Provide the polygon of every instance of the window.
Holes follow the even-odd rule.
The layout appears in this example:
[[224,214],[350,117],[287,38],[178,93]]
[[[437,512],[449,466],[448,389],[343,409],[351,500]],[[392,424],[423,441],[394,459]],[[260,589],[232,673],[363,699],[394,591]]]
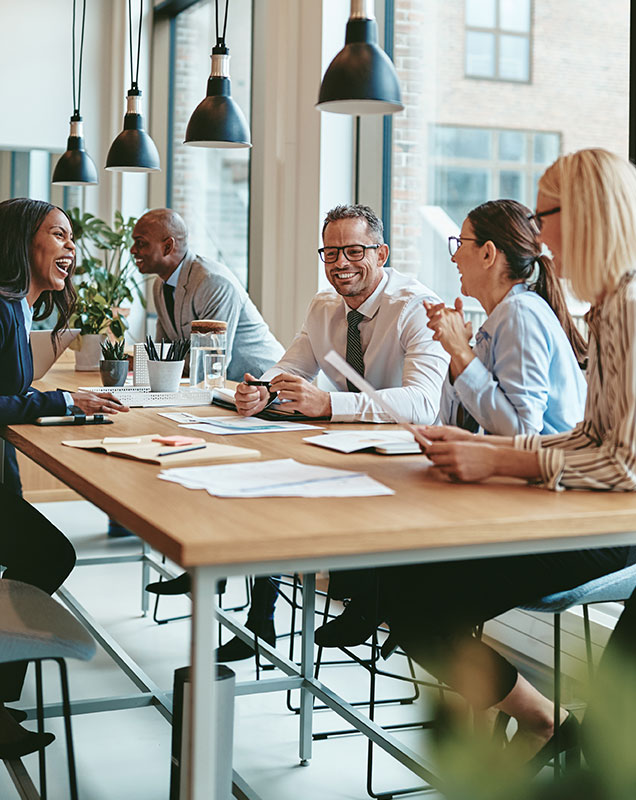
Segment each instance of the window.
[[560,137],[557,133],[436,126],[431,136],[432,150],[430,157],[432,203],[441,207],[459,227],[469,210],[490,198],[503,197],[517,200],[531,207],[536,196],[536,186],[541,173],[560,154]]
[[[205,96],[210,67],[210,54],[213,43],[214,5],[210,0],[203,0],[177,15],[174,27],[171,124],[170,137],[170,173],[167,204],[182,215],[189,229],[190,248],[204,257],[220,261],[230,268],[243,285],[247,286],[248,270],[249,169],[250,150],[246,149],[220,149],[191,147],[183,144],[187,123],[193,111]],[[227,40],[231,55],[230,67],[233,97],[250,122],[251,54],[250,38],[252,5],[251,0],[233,0],[228,20]]]
[[[629,40],[630,2],[622,0],[589,0],[585,5],[576,0],[532,0],[532,4],[519,0],[445,0],[442,4],[422,0],[388,0],[393,24],[393,55],[406,108],[390,120],[391,135],[384,144],[390,171],[385,174],[384,208],[390,208],[391,265],[402,272],[413,274],[450,304],[459,293],[457,270],[448,258],[447,236],[457,235],[467,212],[484,201],[512,196],[534,209],[537,181],[547,165],[561,153],[599,145],[626,157],[628,152]],[[529,39],[529,20],[532,18],[533,82],[476,81],[466,75],[463,28],[490,36],[490,58],[498,65],[500,33]],[[373,169],[374,163],[361,163],[362,171]],[[477,301],[466,297],[464,302],[477,306]]]
[[530,82],[530,42],[531,20],[531,0],[466,0],[465,9],[465,76],[508,81]]

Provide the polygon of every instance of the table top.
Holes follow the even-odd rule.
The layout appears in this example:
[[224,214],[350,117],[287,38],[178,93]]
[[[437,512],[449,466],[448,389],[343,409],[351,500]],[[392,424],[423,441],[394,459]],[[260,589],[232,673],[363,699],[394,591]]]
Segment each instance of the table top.
[[[382,554],[398,554],[398,560],[407,560],[407,552],[451,549],[466,553],[480,550],[486,553],[546,549],[555,549],[556,539],[567,546],[594,546],[598,534],[636,533],[636,494],[568,491],[556,493],[511,479],[472,485],[453,484],[440,477],[423,456],[385,456],[369,453],[344,454],[303,443],[304,431],[223,437],[196,433],[210,440],[258,449],[263,459],[292,457],[302,462],[365,472],[395,490],[394,496],[351,498],[274,498],[240,499],[215,498],[202,490],[191,490],[157,479],[160,467],[63,446],[60,441],[98,436],[128,436],[153,433],[170,434],[185,432],[173,422],[157,414],[171,409],[145,408],[114,416],[115,424],[106,428],[39,427],[34,425],[11,425],[0,432],[22,452],[182,566],[218,565],[223,566],[323,559],[326,564],[368,553],[380,561]],[[38,386],[42,389],[99,383],[99,373],[75,373],[71,367],[57,364]],[[225,413],[216,407],[198,407],[192,410],[199,416]],[[613,537],[612,541],[636,541],[636,537]]]

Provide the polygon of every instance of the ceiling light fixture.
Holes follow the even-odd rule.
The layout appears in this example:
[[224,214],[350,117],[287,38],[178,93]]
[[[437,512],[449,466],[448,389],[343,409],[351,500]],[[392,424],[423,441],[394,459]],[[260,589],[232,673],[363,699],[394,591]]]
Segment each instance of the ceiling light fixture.
[[158,151],[152,139],[143,127],[143,118],[141,112],[141,92],[138,86],[143,10],[143,0],[140,0],[139,24],[137,50],[137,62],[135,74],[133,79],[133,49],[131,0],[128,0],[129,36],[131,87],[127,94],[127,103],[123,129],[113,142],[109,150],[105,168],[110,171],[133,172],[155,172],[161,169]]
[[345,46],[335,57],[327,69],[323,78],[316,107],[322,111],[352,115],[392,114],[404,110],[397,74],[393,62],[379,46],[377,22],[375,18],[373,0],[351,0],[350,16],[346,28]]
[[76,0],[73,0],[72,35],[72,68],[73,102],[74,112],[70,119],[70,134],[67,141],[67,150],[59,159],[53,172],[52,183],[57,185],[70,186],[96,185],[98,181],[96,166],[85,149],[83,134],[83,121],[80,112],[82,69],[85,23],[86,0],[83,0],[83,4],[79,54],[78,89],[76,94],[75,68],[76,54],[75,40],[76,20]]
[[207,86],[207,95],[194,111],[188,123],[184,143],[191,146],[218,148],[251,148],[249,127],[242,111],[231,95],[231,86],[229,66],[230,56],[225,41],[227,24],[229,0],[226,0],[222,34],[219,36],[219,0],[215,0],[216,26],[217,44],[212,48],[211,59],[211,72]]

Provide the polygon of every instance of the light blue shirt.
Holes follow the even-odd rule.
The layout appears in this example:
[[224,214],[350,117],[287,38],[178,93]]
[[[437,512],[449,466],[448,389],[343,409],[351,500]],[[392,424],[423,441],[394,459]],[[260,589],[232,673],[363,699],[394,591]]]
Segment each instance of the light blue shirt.
[[569,430],[583,419],[586,394],[586,383],[571,346],[556,316],[548,304],[525,284],[516,284],[495,308],[477,333],[473,350],[476,357],[451,385],[448,375],[444,384],[440,409],[440,421],[445,424],[454,424],[460,402],[487,433],[503,435],[526,433],[550,434]]

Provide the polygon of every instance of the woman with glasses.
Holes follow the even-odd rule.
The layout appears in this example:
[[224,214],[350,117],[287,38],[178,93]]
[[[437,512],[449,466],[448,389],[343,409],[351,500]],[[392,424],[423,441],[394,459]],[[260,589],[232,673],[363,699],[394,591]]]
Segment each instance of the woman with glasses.
[[579,365],[585,361],[586,344],[570,316],[550,258],[542,254],[535,225],[527,208],[514,200],[498,200],[484,203],[469,213],[462,226],[460,237],[449,237],[449,250],[460,274],[462,294],[478,299],[489,316],[478,332],[474,348],[470,348],[471,329],[464,322],[461,299],[456,300],[454,309],[428,304],[429,327],[451,357],[450,368],[443,388],[440,413],[440,420],[475,432],[480,426],[485,432],[506,435],[522,433],[555,433],[569,429],[582,419],[586,392],[585,381]]
[[[592,304],[587,319],[590,332],[587,399],[583,420],[568,432],[542,436],[538,433],[487,437],[454,427],[424,428],[433,441],[426,453],[442,473],[455,481],[478,481],[493,475],[530,479],[548,489],[636,490],[636,169],[624,159],[601,149],[589,149],[559,158],[540,178],[536,214],[539,241],[549,246],[558,276],[568,279],[576,296]],[[518,731],[511,745],[533,757],[532,764],[538,768],[556,753],[553,735],[553,706],[496,651],[471,636],[472,626],[547,594],[566,590],[631,564],[630,548],[603,548],[562,553],[426,565],[385,572],[381,589],[393,635],[420,663],[449,682],[477,707],[494,706],[517,719]],[[558,750],[576,745],[576,720],[563,711]]]
[[[538,241],[550,247],[557,275],[568,278],[576,295],[593,305],[587,317],[590,333],[587,400],[582,422],[569,432],[542,436],[539,432],[509,436],[486,436],[451,426],[422,428],[433,443],[425,452],[443,474],[458,481],[475,481],[494,475],[524,477],[549,489],[566,488],[634,491],[636,487],[636,382],[635,378],[636,298],[636,169],[624,160],[603,150],[585,150],[559,159],[540,179],[535,219]],[[390,623],[392,637],[426,669],[451,685],[477,709],[496,708],[517,719],[517,731],[506,752],[538,769],[560,750],[575,750],[578,744],[577,720],[562,709],[558,745],[554,735],[554,707],[496,650],[471,635],[474,627],[506,611],[552,593],[567,590],[631,564],[629,548],[604,548],[560,553],[425,564],[381,570],[379,582],[378,616]],[[489,255],[478,224],[473,223],[455,257],[461,272],[459,253],[467,244],[476,246],[485,260]],[[467,264],[463,290],[472,293],[472,274]],[[508,424],[515,417],[503,415]],[[467,242],[470,232],[476,241]]]

